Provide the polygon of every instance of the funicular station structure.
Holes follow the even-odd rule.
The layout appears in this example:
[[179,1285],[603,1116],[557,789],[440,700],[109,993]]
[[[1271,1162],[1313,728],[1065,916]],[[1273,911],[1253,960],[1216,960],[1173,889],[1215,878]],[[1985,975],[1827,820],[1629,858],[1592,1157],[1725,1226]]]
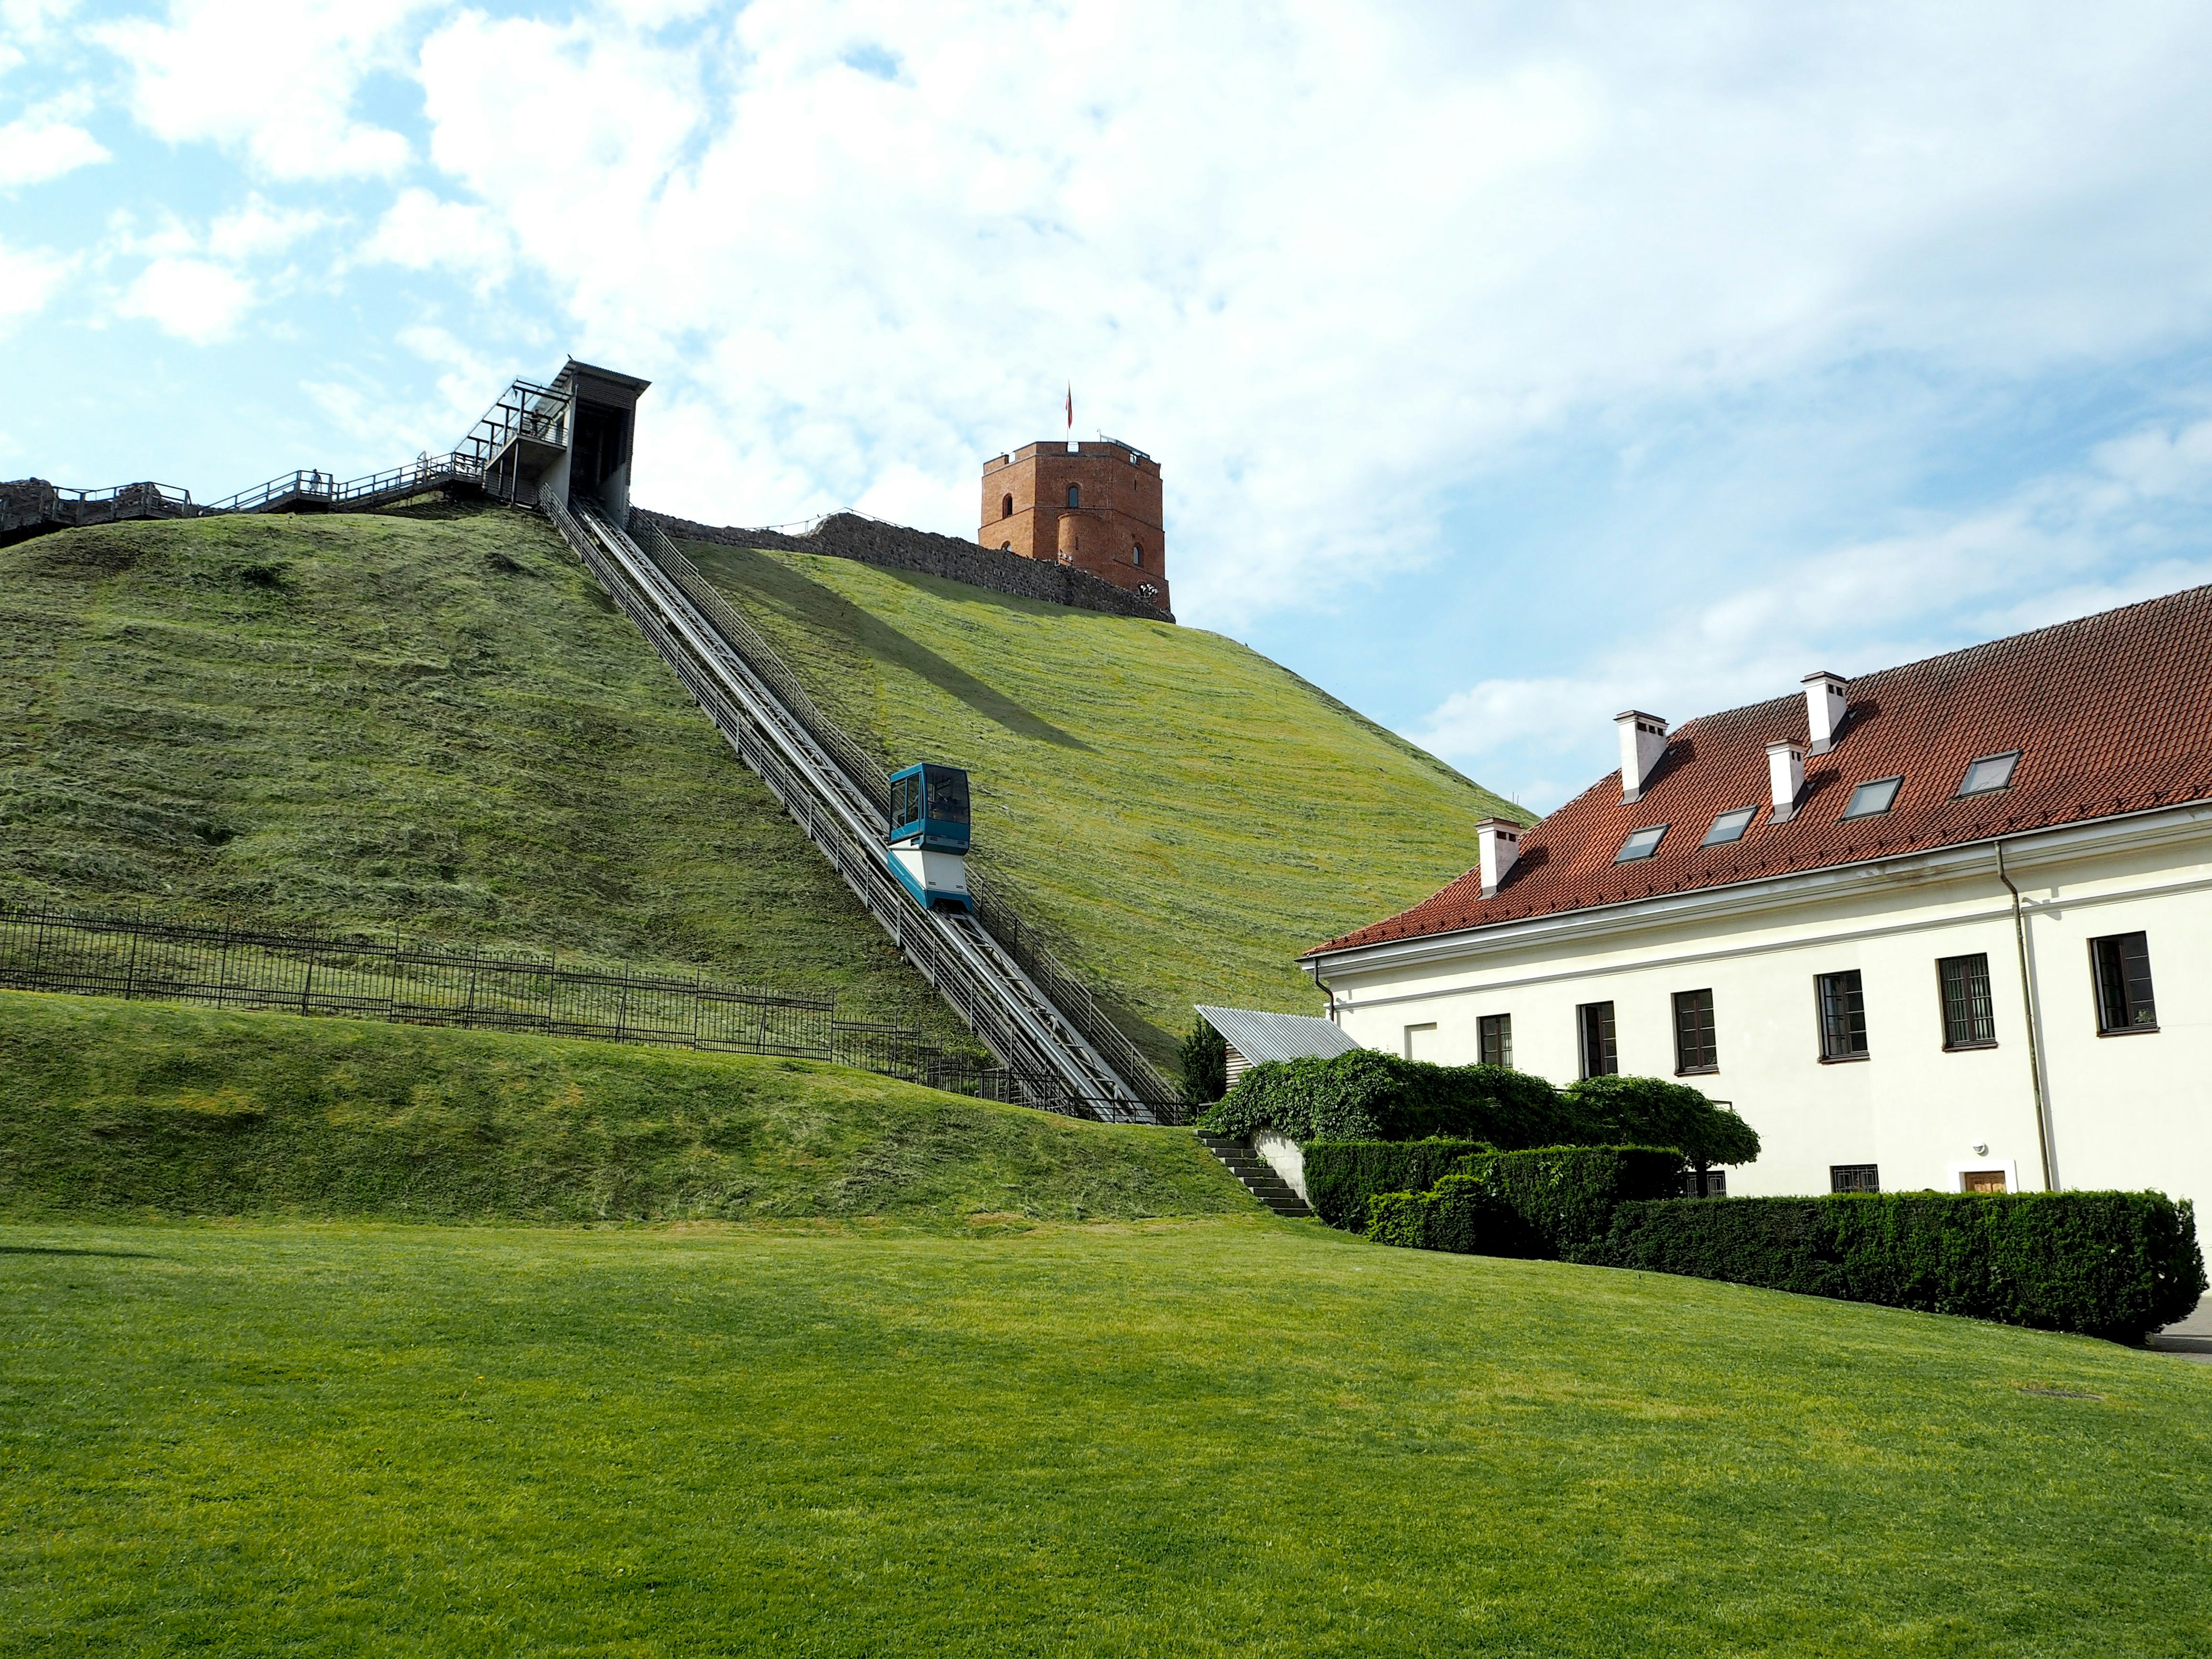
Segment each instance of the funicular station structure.
[[[184,489],[144,483],[103,491],[61,489],[39,478],[0,484],[0,544],[64,528],[141,518],[379,510],[431,495],[498,501],[544,513],[584,566],[643,634],[740,759],[759,775],[878,921],[999,1061],[987,1090],[1013,1103],[1112,1121],[1182,1121],[1181,1097],[988,884],[969,872],[966,775],[933,762],[890,776],[878,760],[819,710],[771,647],[630,497],[636,408],[650,381],[570,359],[549,383],[514,380],[452,451],[346,482],[319,471],[296,471],[216,501],[196,504]],[[923,810],[957,796],[958,812]]]

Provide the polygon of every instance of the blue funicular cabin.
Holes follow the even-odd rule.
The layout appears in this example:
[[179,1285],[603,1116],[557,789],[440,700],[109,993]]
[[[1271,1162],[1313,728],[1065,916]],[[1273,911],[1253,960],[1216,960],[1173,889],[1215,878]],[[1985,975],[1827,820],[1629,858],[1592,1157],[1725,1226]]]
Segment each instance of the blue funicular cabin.
[[925,908],[973,911],[965,872],[965,858],[970,842],[970,795],[968,775],[959,768],[926,763],[902,769],[890,779],[890,829],[887,842],[890,868],[915,902]]

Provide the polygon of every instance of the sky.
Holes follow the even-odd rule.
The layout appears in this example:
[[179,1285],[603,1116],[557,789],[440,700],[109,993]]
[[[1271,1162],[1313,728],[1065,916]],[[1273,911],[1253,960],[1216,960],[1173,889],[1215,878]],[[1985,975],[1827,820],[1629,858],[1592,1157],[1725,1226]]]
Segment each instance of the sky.
[[1420,4],[897,3],[823,0],[457,7],[417,0],[179,0],[142,4],[0,0],[0,472],[84,488],[153,477],[209,500],[298,466],[353,476],[450,447],[512,377],[549,378],[568,354],[653,380],[641,411],[633,494],[642,505],[719,524],[785,525],[842,508],[972,537],[985,458],[1064,431],[1123,438],[1162,460],[1176,614],[1247,641],[1534,811],[1549,810],[1618,764],[1612,716],[1632,706],[1674,720],[1790,692],[1814,669],[1855,674],[2212,579],[2212,9],[2200,4]]

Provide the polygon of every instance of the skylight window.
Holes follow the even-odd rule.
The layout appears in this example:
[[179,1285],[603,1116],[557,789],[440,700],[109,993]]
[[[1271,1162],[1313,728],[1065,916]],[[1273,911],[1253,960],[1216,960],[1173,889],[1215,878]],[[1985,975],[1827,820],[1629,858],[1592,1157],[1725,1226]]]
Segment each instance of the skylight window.
[[1757,812],[1756,807],[1724,811],[1714,819],[1701,845],[1710,847],[1733,842],[1741,839]]
[[1616,857],[1615,863],[1620,863],[1647,860],[1654,855],[1668,826],[1662,824],[1635,830],[1627,837]]
[[1841,817],[1845,820],[1879,815],[1890,810],[1902,782],[1900,776],[1863,783],[1855,789]]
[[2021,755],[2021,750],[1976,759],[1968,767],[1957,793],[1961,797],[2000,790],[2008,787]]

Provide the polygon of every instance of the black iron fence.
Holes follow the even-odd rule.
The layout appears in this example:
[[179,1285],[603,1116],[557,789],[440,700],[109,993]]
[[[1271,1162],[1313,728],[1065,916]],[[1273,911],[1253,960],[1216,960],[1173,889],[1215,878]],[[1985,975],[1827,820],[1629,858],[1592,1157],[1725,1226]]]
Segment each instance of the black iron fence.
[[836,1018],[834,999],[681,977],[338,935],[274,931],[222,922],[89,912],[0,900],[0,988],[198,1004],[224,1008],[507,1031],[830,1060],[952,1092],[1032,1104],[1049,1084],[945,1048],[913,1028]]

